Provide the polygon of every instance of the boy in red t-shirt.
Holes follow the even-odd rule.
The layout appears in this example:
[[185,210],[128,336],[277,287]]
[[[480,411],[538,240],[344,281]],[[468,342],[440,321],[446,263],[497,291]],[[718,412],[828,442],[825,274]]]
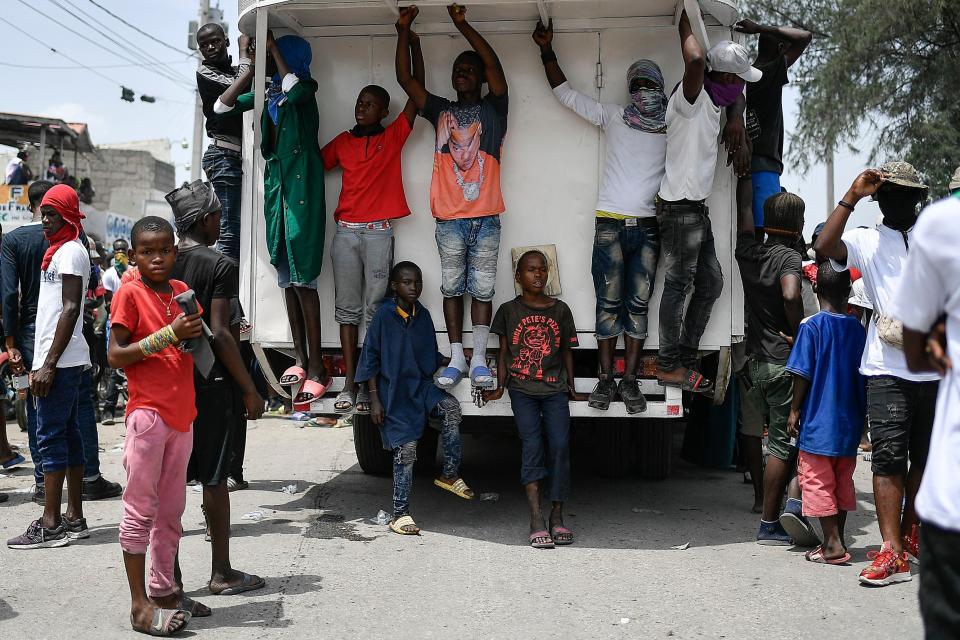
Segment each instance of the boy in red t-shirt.
[[[359,327],[362,318],[369,324],[380,302],[387,294],[389,274],[393,261],[393,230],[391,220],[407,216],[410,212],[404,194],[401,166],[402,149],[412,130],[417,114],[417,108],[412,100],[408,100],[401,115],[384,129],[382,121],[389,113],[390,96],[386,89],[371,84],[360,91],[355,108],[356,127],[333,138],[321,151],[326,171],[340,165],[343,171],[341,194],[334,216],[338,226],[332,244],[332,257],[335,281],[335,318],[340,326],[340,337],[346,370],[344,389],[335,399],[334,408],[338,414],[369,413],[369,395],[365,385],[358,390],[354,381]],[[424,83],[424,65],[419,39],[411,33],[410,45],[414,78]]]
[[[150,215],[136,222],[131,233],[131,258],[139,267],[140,278],[122,284],[112,301],[112,323],[108,359],[110,367],[126,371],[129,394],[123,464],[127,474],[127,485],[123,495],[124,513],[118,530],[132,602],[130,618],[134,630],[155,635],[170,635],[183,630],[192,615],[209,615],[211,610],[185,596],[174,578],[174,562],[182,532],[181,519],[185,504],[186,471],[192,448],[192,423],[196,415],[192,356],[179,348],[180,341],[201,336],[201,313],[187,316],[179,311],[175,297],[189,289],[183,282],[169,279],[177,254],[172,225],[162,218]],[[149,542],[151,549],[150,596],[145,591],[145,554]]]

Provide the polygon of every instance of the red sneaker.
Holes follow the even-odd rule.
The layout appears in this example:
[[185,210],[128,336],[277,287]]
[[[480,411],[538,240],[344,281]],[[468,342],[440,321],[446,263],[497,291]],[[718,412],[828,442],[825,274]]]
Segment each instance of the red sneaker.
[[868,567],[862,570],[859,577],[860,583],[876,586],[885,586],[890,584],[913,580],[905,553],[898,554],[893,550],[890,542],[884,542],[879,552],[871,552],[867,554],[868,559],[872,559],[873,563]]
[[919,565],[920,547],[919,530],[919,526],[915,524],[912,525],[910,534],[903,536],[903,548],[909,561],[914,564]]

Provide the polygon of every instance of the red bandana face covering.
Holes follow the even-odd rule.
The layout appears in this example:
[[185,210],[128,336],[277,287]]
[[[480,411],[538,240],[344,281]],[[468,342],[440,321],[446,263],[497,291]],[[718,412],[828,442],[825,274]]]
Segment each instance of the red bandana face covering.
[[41,207],[49,206],[55,209],[64,220],[63,226],[57,231],[50,235],[45,234],[50,245],[44,254],[41,267],[43,271],[47,270],[56,251],[65,244],[78,238],[81,230],[80,220],[85,217],[79,209],[79,201],[76,191],[67,185],[59,184],[47,191],[41,202]]

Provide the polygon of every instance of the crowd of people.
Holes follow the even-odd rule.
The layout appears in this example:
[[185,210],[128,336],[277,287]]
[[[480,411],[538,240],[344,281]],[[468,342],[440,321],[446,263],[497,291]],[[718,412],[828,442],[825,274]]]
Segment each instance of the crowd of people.
[[[471,47],[452,62],[453,100],[427,91],[414,5],[399,10],[395,74],[409,101],[389,125],[390,92],[374,84],[359,91],[353,127],[320,148],[310,45],[296,35],[266,40],[269,87],[262,119],[267,247],[285,298],[297,360],[280,378],[299,408],[324,395],[331,380],[320,354],[318,281],[324,246],[323,171],[343,171],[331,250],[346,381],[333,404],[337,414],[369,414],[393,460],[393,532],[411,536],[421,532],[410,512],[413,467],[427,418],[439,420],[443,465],[434,485],[466,501],[477,497],[461,475],[460,404],[450,391],[466,378],[484,402],[508,394],[522,449],[520,478],[529,504],[529,546],[542,550],[576,542],[562,515],[570,489],[570,400],[603,410],[620,401],[631,415],[648,406],[639,379],[656,271],[664,271],[656,379],[688,393],[713,395],[714,383],[699,370],[699,343],[724,283],[707,205],[722,140],[737,180],[736,258],[747,304],[746,340],[736,366],[741,450],[754,482],[759,544],[809,546],[806,561],[831,565],[850,564],[844,522],[857,503],[853,477],[863,433],[868,431],[874,492],[882,544],[858,579],[874,587],[910,580],[923,545],[922,610],[929,630],[958,628],[960,508],[958,393],[948,354],[957,354],[959,261],[951,217],[960,213],[957,197],[932,205],[917,219],[929,192],[921,173],[903,161],[860,174],[808,247],[803,241],[805,203],[780,187],[783,162],[782,88],[813,36],[807,31],[740,21],[735,29],[760,39],[755,63],[741,44],[725,40],[704,51],[684,11],[678,22],[684,77],[671,89],[655,61],[638,59],[627,71],[628,104],[601,103],[570,85],[553,48],[553,25],[540,23],[533,34],[549,86],[559,103],[604,131],[606,147],[593,242],[598,382],[587,398],[575,391],[573,350],[579,345],[571,310],[546,292],[554,263],[538,249],[524,252],[513,265],[519,296],[493,309],[503,199],[499,167],[510,113],[506,76],[495,50],[467,20],[465,6],[452,4],[449,17]],[[115,241],[113,264],[102,274],[109,317],[107,362],[126,379],[123,513],[119,534],[132,601],[131,626],[154,635],[174,635],[211,609],[185,595],[177,555],[187,481],[200,483],[211,549],[210,594],[229,595],[262,588],[263,578],[234,569],[230,560],[230,481],[248,420],[262,416],[265,402],[242,354],[238,274],[243,112],[254,107],[254,42],[241,35],[239,65],[233,66],[223,29],[205,24],[196,35],[204,63],[196,75],[211,143],[202,161],[209,181],[186,184],[167,195],[175,225],[153,215],[137,221],[127,241]],[[16,372],[30,371],[28,429],[43,515],[7,544],[12,549],[59,547],[89,535],[81,504],[89,486],[104,482],[96,463],[96,419],[89,433],[89,351],[81,322],[91,266],[75,190],[38,180],[29,189],[36,220],[3,239],[3,318],[10,361]],[[432,313],[420,303],[422,267],[393,257],[394,222],[408,214],[400,156],[419,114],[436,132],[430,205],[434,216],[450,354],[439,353]],[[878,201],[883,217],[874,228],[845,229],[851,213],[868,196]],[[462,341],[466,293],[471,298],[472,345]],[[495,367],[490,367],[485,350],[491,333],[500,341]],[[622,335],[626,367],[617,380],[613,359]],[[118,398],[108,392],[104,418],[114,419]],[[542,492],[552,505],[545,517]]]

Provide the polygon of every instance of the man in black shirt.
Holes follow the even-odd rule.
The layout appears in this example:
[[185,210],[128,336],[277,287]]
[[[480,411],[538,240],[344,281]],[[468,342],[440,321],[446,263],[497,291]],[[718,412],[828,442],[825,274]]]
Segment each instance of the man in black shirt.
[[[763,505],[757,543],[771,545],[789,545],[792,538],[781,523],[807,525],[800,510],[799,487],[793,482],[784,518],[780,518],[781,499],[796,465],[796,449],[786,432],[793,394],[793,377],[786,369],[792,343],[803,317],[801,286],[802,259],[794,246],[803,229],[805,205],[801,197],[788,193],[777,194],[766,201],[764,214],[767,221],[767,240],[762,243],[756,239],[750,202],[752,190],[748,179],[741,179],[738,186],[738,232],[735,254],[741,275],[747,307],[746,364],[739,374],[746,390],[741,405],[742,439],[748,456],[757,461],[760,454],[764,414],[768,415],[769,454],[763,474]],[[797,544],[816,543],[816,539],[802,536],[810,532],[808,526],[792,536]],[[754,479],[757,483],[759,464],[750,464]]]
[[782,89],[788,82],[787,71],[799,58],[812,40],[812,34],[802,29],[766,26],[745,19],[737,23],[735,29],[742,33],[759,35],[758,56],[754,65],[764,73],[760,81],[747,84],[747,127],[755,126],[759,128],[759,135],[753,141],[751,168],[754,225],[758,239],[762,241],[764,204],[767,198],[781,192],[780,179],[784,169],[782,160],[784,133],[782,102]]
[[252,66],[250,58],[253,54],[250,38],[241,34],[239,38],[240,61],[235,68],[227,51],[229,42],[220,25],[211,23],[203,26],[197,31],[197,42],[203,61],[197,72],[197,84],[206,120],[206,131],[211,143],[203,156],[202,167],[217,194],[222,207],[221,229],[218,247],[223,253],[239,263],[240,255],[240,219],[242,168],[241,161],[243,116],[220,116],[214,113],[214,105],[225,90],[241,77],[245,77],[248,84],[252,78]]
[[208,247],[217,241],[220,231],[221,205],[213,188],[207,183],[196,181],[171,192],[165,197],[173,209],[179,237],[178,255],[170,277],[184,282],[193,289],[203,313],[203,319],[213,334],[213,350],[217,360],[208,376],[195,375],[197,414],[193,427],[194,445],[188,468],[188,479],[198,481],[203,487],[203,506],[212,547],[212,568],[208,587],[214,595],[227,595],[264,587],[263,578],[232,569],[229,556],[230,506],[227,480],[234,451],[234,442],[239,429],[246,429],[246,418],[257,419],[263,414],[264,401],[257,391],[240,354],[238,333],[232,325],[231,318],[239,288],[238,268],[234,260]]

